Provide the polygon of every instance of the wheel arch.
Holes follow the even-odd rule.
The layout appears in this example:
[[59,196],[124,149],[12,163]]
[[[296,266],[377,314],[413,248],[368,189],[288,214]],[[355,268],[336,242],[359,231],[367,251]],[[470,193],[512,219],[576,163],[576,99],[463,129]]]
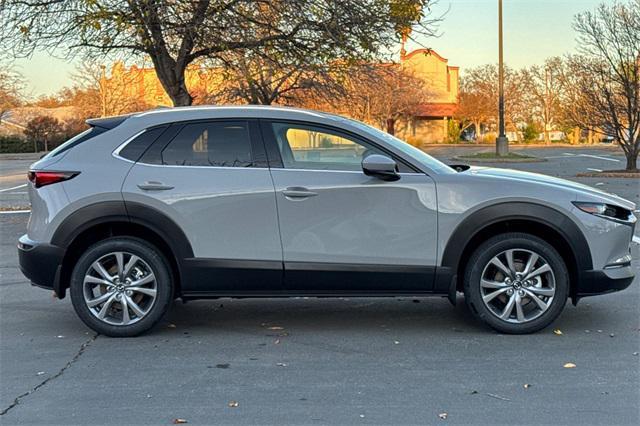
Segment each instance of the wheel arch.
[[520,202],[510,202],[492,205],[481,209],[464,219],[455,229],[444,250],[441,263],[443,267],[448,268],[458,277],[454,281],[457,291],[462,291],[464,272],[467,260],[476,248],[490,237],[500,233],[513,232],[521,232],[534,235],[548,242],[559,252],[566,264],[570,275],[570,294],[575,305],[576,301],[576,287],[584,272],[592,269],[592,259],[590,250],[585,237],[577,225],[571,219],[561,212],[550,207],[534,203]]
[[89,205],[76,211],[63,221],[52,237],[52,244],[66,249],[61,266],[59,276],[54,285],[54,290],[59,298],[64,298],[69,285],[73,266],[82,253],[91,245],[100,240],[114,236],[129,236],[142,239],[156,246],[168,260],[174,280],[176,297],[181,294],[181,283],[183,259],[193,257],[193,250],[185,234],[177,224],[163,213],[153,208],[137,203],[127,203],[114,201]]

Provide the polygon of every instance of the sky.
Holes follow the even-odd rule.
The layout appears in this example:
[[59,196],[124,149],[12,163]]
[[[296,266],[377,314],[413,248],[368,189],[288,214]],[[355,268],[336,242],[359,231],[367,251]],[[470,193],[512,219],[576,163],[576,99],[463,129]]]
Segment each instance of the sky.
[[[541,63],[548,57],[574,52],[576,48],[575,35],[571,25],[575,14],[588,10],[593,10],[599,4],[613,0],[503,0],[504,35],[505,61],[511,67],[518,68]],[[420,44],[433,49],[449,60],[449,65],[460,66],[462,72],[467,68],[497,61],[497,8],[498,0],[439,0],[432,10],[435,17],[446,13],[439,27],[440,36],[436,38],[420,39]],[[72,85],[71,74],[77,72],[75,63],[55,58],[43,52],[26,59],[15,60],[15,64],[27,81],[27,95],[34,96],[53,94],[66,86]],[[421,45],[414,43],[406,45],[409,51]]]

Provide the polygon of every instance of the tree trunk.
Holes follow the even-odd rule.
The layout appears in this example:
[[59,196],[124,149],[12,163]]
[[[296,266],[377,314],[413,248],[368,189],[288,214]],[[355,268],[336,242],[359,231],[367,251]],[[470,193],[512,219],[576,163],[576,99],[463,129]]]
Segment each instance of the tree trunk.
[[638,149],[633,149],[633,148],[625,152],[626,160],[626,170],[630,171],[638,169],[637,165],[637,161],[639,153]]
[[395,119],[391,118],[388,118],[386,121],[386,129],[387,133],[392,134],[390,135],[395,135]]
[[183,81],[182,84],[177,85],[172,92],[168,93],[168,94],[172,101],[174,106],[178,107],[179,106],[189,106],[192,104],[193,100],[192,96],[189,93]]

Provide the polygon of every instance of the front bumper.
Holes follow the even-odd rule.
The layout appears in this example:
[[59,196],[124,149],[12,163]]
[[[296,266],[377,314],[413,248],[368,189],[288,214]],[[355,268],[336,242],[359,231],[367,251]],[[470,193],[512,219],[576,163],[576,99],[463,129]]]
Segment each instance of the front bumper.
[[635,274],[631,265],[626,266],[601,270],[584,271],[580,277],[575,296],[578,298],[614,292],[626,289],[634,280]]
[[18,241],[18,252],[20,269],[25,276],[30,280],[33,285],[44,288],[54,290],[59,297],[64,297],[64,293],[60,287],[60,274],[65,253],[64,249],[53,245],[47,244],[36,243],[32,241],[24,234]]

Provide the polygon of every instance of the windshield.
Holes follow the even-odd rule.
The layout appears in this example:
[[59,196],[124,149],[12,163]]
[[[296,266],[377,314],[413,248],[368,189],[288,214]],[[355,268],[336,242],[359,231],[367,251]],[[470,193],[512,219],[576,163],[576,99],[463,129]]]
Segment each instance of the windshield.
[[417,148],[396,137],[376,128],[356,120],[339,117],[342,119],[377,138],[382,139],[390,145],[415,159],[437,173],[444,174],[455,174],[456,172],[452,168]]

